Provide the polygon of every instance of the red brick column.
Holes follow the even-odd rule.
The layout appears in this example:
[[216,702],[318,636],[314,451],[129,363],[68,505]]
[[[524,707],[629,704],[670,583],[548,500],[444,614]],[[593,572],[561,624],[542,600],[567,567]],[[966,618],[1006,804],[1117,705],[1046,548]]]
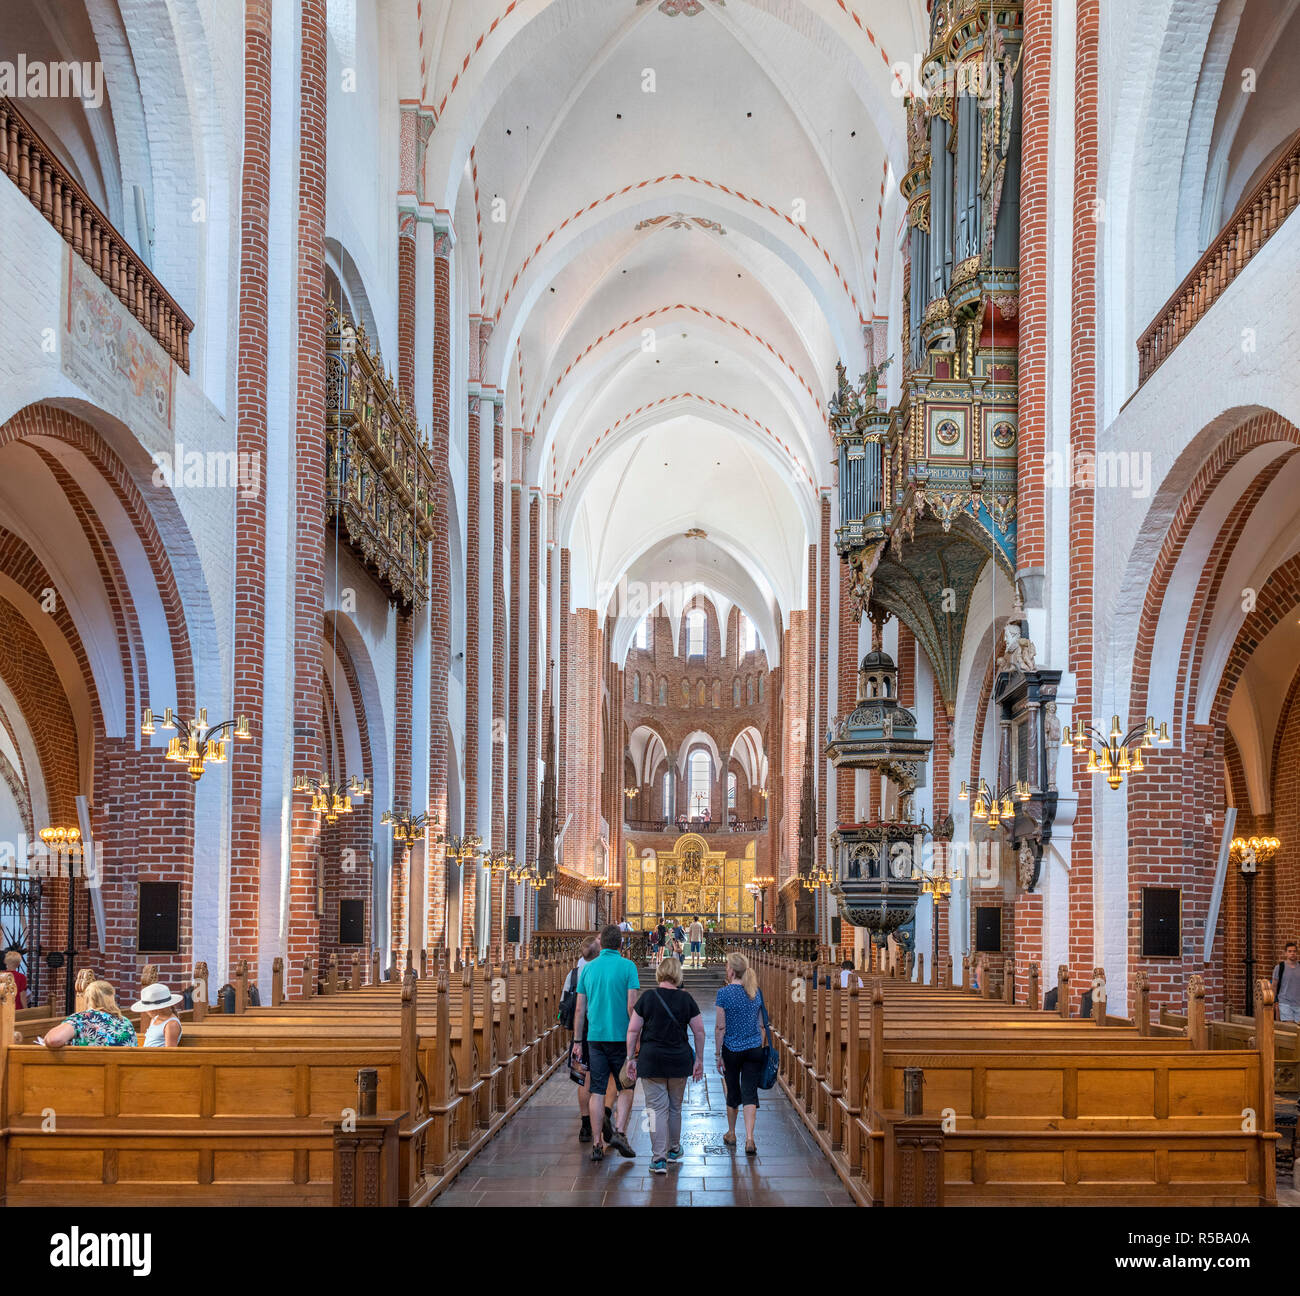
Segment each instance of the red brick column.
[[[228,967],[223,975],[232,978],[237,963],[247,958],[255,967],[259,950],[260,840],[264,679],[266,503],[264,494],[239,491],[235,503],[233,711],[249,716],[253,741],[233,745],[231,761],[231,823],[228,915],[230,936]],[[246,0],[245,9],[244,88],[244,145],[241,184],[239,291],[239,348],[236,383],[236,440],[239,453],[265,465],[267,440],[266,390],[268,367],[267,291],[271,89],[270,0]]]
[[[456,826],[447,824],[449,768],[448,728],[448,695],[450,660],[451,577],[448,521],[450,514],[449,454],[451,398],[450,343],[451,258],[454,239],[450,232],[437,231],[434,240],[434,282],[431,455],[439,474],[436,492],[439,519],[432,545],[430,618],[429,807],[439,829],[433,836],[448,832]],[[428,840],[425,851],[433,853],[436,864],[427,870],[432,893],[426,900],[427,945],[451,944],[443,930],[448,872],[439,849]],[[394,913],[394,933],[399,929]]]
[[831,629],[830,578],[830,500],[828,492],[823,492],[820,501],[820,542],[818,548],[819,599],[816,658],[809,661],[810,680],[815,675],[817,683],[817,711],[813,722],[816,727],[813,735],[814,767],[817,783],[817,821],[813,863],[819,867],[823,859],[827,837],[827,786],[830,767],[821,755],[822,740],[829,726],[829,649]]
[[[1078,0],[1075,81],[1075,151],[1072,262],[1071,400],[1070,419],[1072,454],[1091,465],[1096,449],[1096,336],[1098,112],[1097,102],[1099,0]],[[1093,720],[1093,606],[1095,497],[1091,474],[1070,473],[1069,669],[1076,677],[1075,714]],[[1078,800],[1073,832],[1069,886],[1069,958],[1072,998],[1090,984],[1094,964],[1093,843],[1094,779],[1076,765]]]
[[398,356],[397,379],[402,398],[410,409],[415,409],[415,326],[417,298],[416,293],[416,219],[413,213],[401,212],[398,217],[398,238],[397,242]]
[[[505,476],[504,405],[499,401],[493,404],[493,486],[492,665],[491,778],[491,844],[493,851],[505,850],[508,844],[506,817],[506,764],[509,711],[507,696],[506,656],[508,631],[505,585]],[[499,949],[506,892],[505,874],[496,874],[491,889],[490,902],[491,924]]]
[[[394,751],[392,806],[401,809],[410,809],[412,775],[414,652],[414,627],[412,617],[399,611],[396,617]],[[408,846],[394,841],[392,847],[392,867],[390,879],[390,900],[392,919],[389,948],[405,948],[408,943],[406,916],[406,900],[409,884],[410,851]],[[380,812],[391,807],[377,807]]]
[[1046,548],[1044,457],[1047,435],[1047,370],[1050,342],[1048,217],[1052,0],[1025,0],[1022,86],[1018,379],[1017,506],[1016,562],[1020,569],[1046,566]]
[[570,617],[569,605],[570,593],[570,551],[566,546],[560,549],[560,576],[558,622],[559,644],[557,758],[558,769],[557,788],[557,833],[562,831],[568,815],[569,797],[569,773]]
[[[522,488],[523,452],[522,428],[514,428],[511,434],[510,550],[510,588],[513,601],[510,624],[507,688],[510,718],[507,766],[507,848],[523,863],[528,854],[519,855],[519,783],[526,754],[523,730],[535,724],[536,710],[529,707],[528,682],[523,676],[523,627],[529,615],[529,597],[535,586],[531,580],[526,587],[522,577],[523,511],[524,497]],[[512,913],[516,910],[516,898],[511,894],[509,908]],[[526,892],[521,898],[526,906]]]
[[[856,700],[858,623],[853,621],[850,572],[847,564],[839,561],[838,657],[836,715],[845,716],[851,711]],[[837,800],[836,818],[838,823],[854,822],[856,777],[854,771],[848,768],[837,771]]]
[[[481,575],[481,520],[480,491],[483,474],[481,403],[479,395],[470,395],[468,405],[468,425],[466,527],[467,542],[464,601],[466,634],[465,659],[465,833],[476,833],[479,819],[480,658],[483,646],[480,621]],[[475,906],[477,902],[477,872],[474,862],[467,862],[462,870],[462,891],[460,945],[467,950],[475,947]],[[470,317],[471,368],[477,376],[476,317]]]
[[[321,729],[322,669],[321,637],[324,625],[324,550],[325,442],[320,431],[325,421],[325,346],[324,255],[326,142],[326,0],[302,0],[297,248],[298,411],[295,440],[296,516],[293,662],[294,776],[320,777],[323,753]],[[315,912],[317,857],[320,823],[304,797],[293,801],[286,994],[304,995],[301,964],[304,957],[319,955],[319,930]]]
[[[414,625],[412,616],[399,611],[396,620],[394,731],[394,752],[392,808],[411,809],[414,664]],[[417,305],[416,278],[416,218],[409,212],[398,213],[398,386],[409,407],[415,409],[415,320]],[[405,898],[409,884],[410,848],[393,842],[391,875],[389,880],[392,927],[389,938],[389,948],[407,945]],[[440,528],[446,520],[444,514],[435,520]],[[375,935],[372,915],[371,940]],[[392,807],[378,807],[379,813]]]
[[[951,729],[944,699],[936,675],[932,672],[932,708],[934,719],[934,745],[932,751],[932,785],[933,823],[940,823],[950,813],[951,797],[949,762],[951,755]],[[927,952],[927,961],[933,965],[936,956],[941,961],[949,949],[949,900],[934,903],[934,924],[935,938],[932,950]],[[949,869],[950,853],[946,843],[934,842],[934,873]],[[938,968],[932,966],[929,973],[930,984],[938,984]],[[900,636],[904,627],[900,626]]]
[[528,643],[526,693],[526,714],[528,718],[527,759],[525,770],[526,790],[525,830],[526,834],[526,862],[531,866],[538,861],[537,817],[539,812],[537,772],[544,713],[539,697],[539,671],[544,658],[540,622],[541,587],[539,582],[540,550],[541,495],[534,491],[531,495],[529,506],[528,582],[527,589]]

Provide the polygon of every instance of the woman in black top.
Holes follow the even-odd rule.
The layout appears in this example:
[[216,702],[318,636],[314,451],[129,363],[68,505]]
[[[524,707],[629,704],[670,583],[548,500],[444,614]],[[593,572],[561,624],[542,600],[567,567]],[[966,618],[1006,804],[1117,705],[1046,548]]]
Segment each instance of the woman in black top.
[[[641,1079],[649,1112],[652,1149],[651,1171],[660,1174],[666,1173],[669,1162],[679,1163],[683,1152],[680,1143],[683,1098],[687,1078],[703,1079],[704,1026],[698,1005],[690,994],[680,988],[682,978],[681,963],[674,957],[665,957],[659,965],[657,989],[644,992],[636,1003],[630,1021],[627,1039],[628,1073],[630,1080]],[[688,1040],[688,1031],[694,1035],[694,1052]]]

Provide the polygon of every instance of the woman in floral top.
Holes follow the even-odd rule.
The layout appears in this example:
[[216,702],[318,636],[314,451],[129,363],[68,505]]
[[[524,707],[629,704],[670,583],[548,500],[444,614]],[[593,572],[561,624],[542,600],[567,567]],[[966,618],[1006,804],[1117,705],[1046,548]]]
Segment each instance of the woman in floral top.
[[71,1015],[47,1034],[41,1042],[48,1048],[60,1048],[68,1045],[79,1046],[135,1046],[137,1042],[134,1028],[131,1022],[123,1017],[117,1006],[112,986],[103,980],[90,983],[85,992],[85,1010]]

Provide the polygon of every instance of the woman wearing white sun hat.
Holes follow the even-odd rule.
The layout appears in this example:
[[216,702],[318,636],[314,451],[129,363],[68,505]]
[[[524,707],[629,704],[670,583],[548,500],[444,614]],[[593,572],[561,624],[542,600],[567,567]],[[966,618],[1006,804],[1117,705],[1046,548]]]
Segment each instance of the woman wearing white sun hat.
[[131,1011],[147,1014],[149,1019],[143,1042],[145,1047],[177,1047],[182,1033],[181,1023],[173,1008],[184,1000],[181,995],[171,993],[166,985],[156,982],[145,987],[142,991],[140,1000],[132,1005]]

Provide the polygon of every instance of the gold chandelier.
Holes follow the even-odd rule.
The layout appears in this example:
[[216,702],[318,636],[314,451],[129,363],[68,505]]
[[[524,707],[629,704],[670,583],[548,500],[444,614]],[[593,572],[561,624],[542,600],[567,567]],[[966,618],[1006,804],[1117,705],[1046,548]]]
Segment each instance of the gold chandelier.
[[[380,820],[381,824],[392,826],[394,842],[410,845],[423,836],[426,831],[436,831],[438,824],[437,816],[431,812],[415,814],[395,808],[382,813]],[[436,843],[441,843],[442,838],[435,838]],[[367,779],[367,791],[369,786]]]
[[[1015,808],[1012,798],[1022,803],[1029,802],[1031,793],[1028,781],[1019,780],[1011,787],[991,792],[985,780],[981,777],[971,809],[971,819],[987,823],[989,827],[995,829],[1004,824],[1010,825],[1015,820]],[[967,781],[961,781],[958,800],[965,801],[970,799]]]
[[294,793],[311,794],[311,811],[321,815],[327,824],[333,825],[341,815],[352,814],[352,798],[362,799],[371,793],[371,786],[369,778],[362,781],[354,774],[345,787],[333,783],[329,778],[317,779],[301,776],[294,780],[293,789]]
[[1088,753],[1087,773],[1104,774],[1111,789],[1118,789],[1126,774],[1143,772],[1142,749],[1154,746],[1168,746],[1172,743],[1167,722],[1161,722],[1157,733],[1154,717],[1148,717],[1144,726],[1139,726],[1122,735],[1117,714],[1113,717],[1109,740],[1104,739],[1098,729],[1078,719],[1073,732],[1066,727],[1061,746],[1072,747],[1076,754]]
[[[197,782],[202,776],[206,763],[217,764],[225,763],[229,757],[228,742],[222,735],[230,728],[236,740],[245,741],[251,738],[247,717],[242,715],[214,726],[208,726],[207,707],[200,707],[194,719],[188,720],[174,716],[173,708],[167,707],[156,727],[179,732],[168,743],[164,759],[186,765],[193,781]],[[150,707],[144,707],[140,731],[142,736],[149,737],[155,733],[155,720]]]
[[[828,885],[835,881],[835,874],[824,868],[818,867],[806,874],[801,875],[801,886],[807,891],[814,894],[821,886]],[[762,879],[755,879],[756,883]]]

